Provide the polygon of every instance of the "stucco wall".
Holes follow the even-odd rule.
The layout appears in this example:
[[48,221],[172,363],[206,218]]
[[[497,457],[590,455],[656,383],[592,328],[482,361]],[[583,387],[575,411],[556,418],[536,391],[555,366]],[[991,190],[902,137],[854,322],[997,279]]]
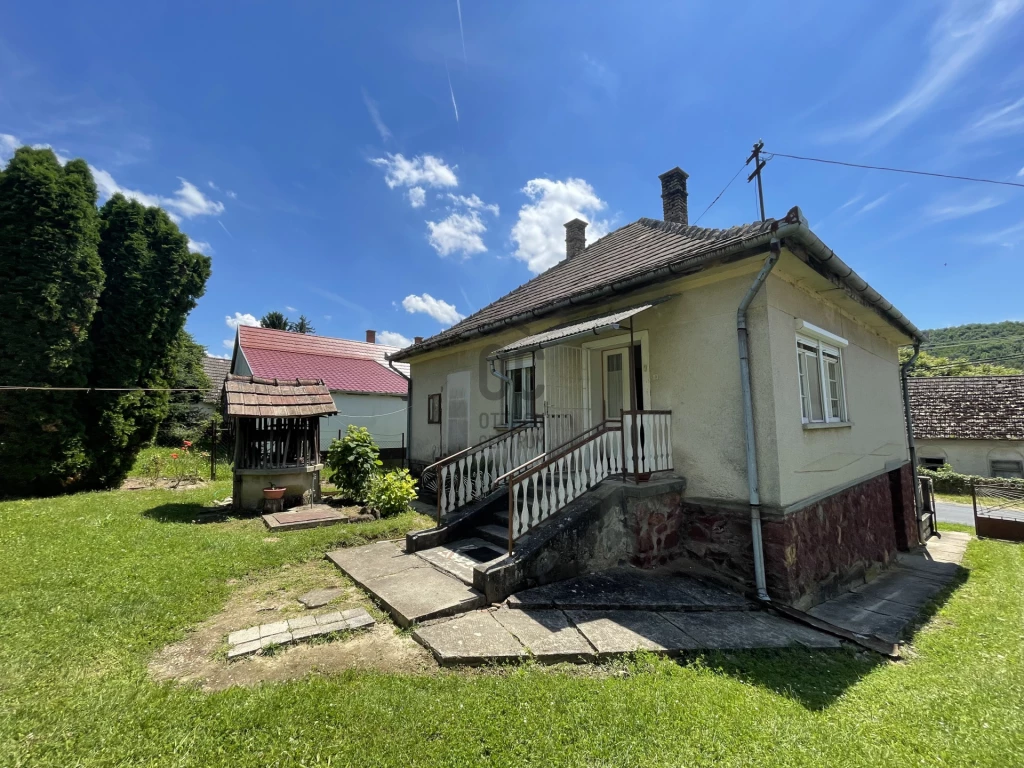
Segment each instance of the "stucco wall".
[[942,458],[959,473],[983,476],[991,476],[990,461],[994,459],[1024,461],[1024,441],[998,440],[949,440],[915,439],[918,458]]
[[366,427],[381,448],[401,448],[402,435],[407,430],[406,413],[406,398],[395,396],[350,394],[334,392],[332,397],[339,414],[321,419],[321,449],[326,451],[332,439],[336,439],[340,430],[344,433],[349,424]]
[[[771,372],[777,397],[775,403],[781,506],[787,506],[876,473],[908,459],[904,426],[896,344],[881,337],[831,303],[794,285],[784,273],[773,274],[766,285],[772,361]],[[842,351],[848,417],[852,425],[813,429],[805,428],[801,421],[795,341],[798,318],[849,340],[849,346]]]

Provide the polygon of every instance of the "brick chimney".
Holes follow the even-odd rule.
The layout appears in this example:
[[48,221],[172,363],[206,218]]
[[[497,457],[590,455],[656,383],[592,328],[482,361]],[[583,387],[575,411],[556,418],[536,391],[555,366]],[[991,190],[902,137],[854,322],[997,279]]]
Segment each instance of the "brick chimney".
[[376,334],[375,330],[366,330],[365,335],[365,339],[366,343],[372,344],[376,344]]
[[422,336],[415,336],[414,339],[414,343],[416,344],[420,344],[424,341]]
[[583,252],[586,246],[586,238],[585,231],[588,223],[578,218],[570,221],[564,225],[566,230],[566,258],[571,259]]
[[687,187],[688,174],[677,167],[660,175],[662,189],[663,211],[663,221],[677,223],[688,226]]

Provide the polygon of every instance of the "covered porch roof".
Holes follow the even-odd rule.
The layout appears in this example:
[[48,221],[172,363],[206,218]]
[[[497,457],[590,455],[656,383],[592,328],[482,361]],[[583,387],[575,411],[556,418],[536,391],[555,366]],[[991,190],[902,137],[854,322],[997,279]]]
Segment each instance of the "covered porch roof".
[[600,334],[606,331],[619,329],[621,322],[674,297],[673,295],[650,300],[634,306],[556,326],[546,331],[531,335],[500,348],[488,356],[489,360],[504,359],[564,343],[573,339]]

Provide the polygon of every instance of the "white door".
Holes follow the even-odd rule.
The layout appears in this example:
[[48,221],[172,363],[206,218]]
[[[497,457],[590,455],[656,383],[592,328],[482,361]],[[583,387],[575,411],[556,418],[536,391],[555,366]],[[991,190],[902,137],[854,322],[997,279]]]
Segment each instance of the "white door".
[[469,447],[469,410],[471,378],[469,370],[448,374],[446,381],[445,396],[445,412],[446,441],[444,452],[447,456]]
[[629,347],[622,347],[602,351],[603,390],[604,419],[619,419],[623,410],[630,410],[630,387],[632,378],[629,374]]

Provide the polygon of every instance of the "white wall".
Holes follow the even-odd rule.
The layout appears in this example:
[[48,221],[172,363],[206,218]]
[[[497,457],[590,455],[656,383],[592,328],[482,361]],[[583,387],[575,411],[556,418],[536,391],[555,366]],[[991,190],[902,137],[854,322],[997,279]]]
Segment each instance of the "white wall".
[[343,435],[349,424],[366,427],[381,448],[399,448],[401,444],[401,435],[407,430],[406,413],[406,398],[397,396],[353,394],[333,392],[332,396],[339,414],[321,419],[321,450],[327,450],[332,439],[336,439],[340,428]]
[[990,464],[991,460],[1007,460],[1024,461],[1024,441],[1000,440],[952,440],[916,439],[915,443],[919,460],[926,458],[943,458],[956,472],[987,477],[991,476]]

